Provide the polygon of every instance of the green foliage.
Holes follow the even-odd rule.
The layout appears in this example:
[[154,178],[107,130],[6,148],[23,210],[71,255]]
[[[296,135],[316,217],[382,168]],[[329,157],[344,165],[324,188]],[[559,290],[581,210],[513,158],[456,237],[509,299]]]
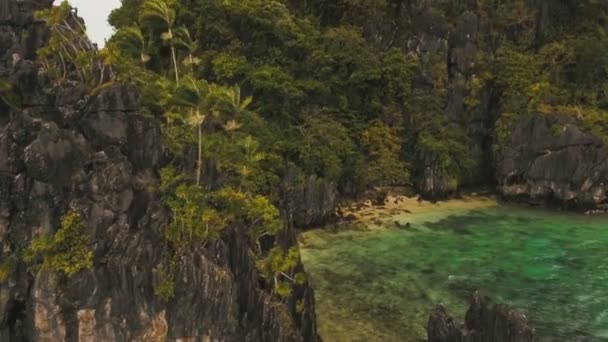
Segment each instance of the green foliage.
[[[270,167],[268,160],[284,161],[283,165],[295,164],[303,173],[315,173],[334,181],[376,185],[409,182],[423,165],[421,155],[427,152],[437,154],[443,166],[456,181],[472,167],[466,122],[448,123],[445,117],[449,87],[464,86],[466,93],[464,115],[466,121],[483,110],[489,93],[498,98],[495,143],[499,150],[519,119],[537,112],[540,106],[580,106],[588,110],[608,108],[605,53],[606,9],[595,1],[554,1],[545,14],[549,16],[543,29],[537,25],[538,7],[525,0],[505,1],[446,1],[399,6],[408,14],[397,17],[396,3],[384,0],[364,1],[354,0],[301,2],[272,0],[212,1],[155,1],[125,0],[122,7],[111,15],[111,22],[118,28],[117,36],[133,27],[133,17],[145,19],[139,24],[144,40],[134,38],[129,55],[138,63],[142,46],[152,58],[145,66],[158,75],[168,75],[167,65],[180,66],[174,74],[190,74],[193,79],[225,85],[240,83],[244,93],[254,96],[250,110],[258,113],[268,122],[254,128],[241,120],[235,122],[243,128],[212,135],[204,129],[225,125],[232,119],[221,110],[216,120],[203,125],[203,158],[218,160],[229,177],[230,185],[251,191],[267,191],[275,186],[280,167]],[[464,79],[450,80],[445,54],[398,49],[401,34],[421,25],[412,18],[422,13],[451,30],[462,24],[462,15],[467,11],[479,15],[485,26],[471,41],[479,49],[469,61]],[[398,175],[379,175],[361,162],[370,153],[361,136],[377,119],[392,128],[399,137],[399,152],[390,151],[400,163]],[[265,160],[243,166],[238,145],[247,135],[264,148]],[[198,140],[176,124],[166,129],[174,151],[181,151]],[[389,31],[383,31],[377,22],[396,20]],[[165,107],[165,112],[184,117],[184,110]],[[142,82],[153,94],[152,82]],[[169,26],[175,31],[171,38],[167,36]],[[181,32],[183,26],[197,29]],[[394,166],[392,157],[383,160]],[[149,15],[141,15],[147,7]]]
[[[484,127],[484,134],[493,134],[494,146],[499,152],[518,121],[539,112],[549,115],[572,113],[586,129],[608,138],[606,123],[608,108],[607,8],[596,0],[575,1],[555,0],[540,14],[538,4],[526,0],[409,2],[381,0],[299,1],[291,0],[189,1],[167,0],[124,0],[121,8],[113,12],[109,20],[117,30],[102,58],[116,63],[117,79],[133,82],[141,88],[143,111],[165,121],[163,132],[176,161],[196,148],[197,158],[195,176],[163,171],[163,194],[174,216],[166,234],[171,244],[182,247],[214,241],[228,225],[244,228],[255,245],[255,255],[263,260],[284,258],[290,253],[276,250],[269,256],[259,245],[260,237],[279,233],[282,226],[278,210],[271,204],[282,194],[286,174],[300,180],[314,173],[345,188],[416,183],[430,160],[443,171],[453,189],[463,184],[476,166],[472,156],[472,136],[479,137],[478,123],[496,119],[494,127]],[[466,11],[480,16],[481,29],[471,36],[467,48],[446,57],[446,47],[426,41],[431,36],[460,32]],[[277,294],[286,295],[298,276],[281,271],[277,261],[273,272],[266,272]],[[418,35],[424,20],[433,21],[432,35]],[[208,185],[204,180],[214,178],[203,165],[212,166],[221,176]],[[461,117],[453,116],[460,94],[464,96]],[[536,21],[546,15],[542,26]]]
[[172,299],[175,295],[175,278],[176,266],[177,262],[174,257],[171,257],[165,266],[165,264],[159,266],[156,273],[158,280],[154,288],[154,292],[156,296],[162,300],[166,301]]
[[[176,44],[177,60],[189,60],[190,56],[200,57],[200,63],[189,71],[193,80],[204,80],[209,86],[215,82],[239,82],[246,93],[254,95],[255,101],[241,100],[251,105],[238,116],[216,101],[199,115],[210,121],[202,125],[201,159],[214,159],[229,176],[230,184],[249,191],[269,190],[276,187],[276,174],[260,169],[269,167],[270,161],[287,157],[307,172],[313,172],[337,182],[354,182],[362,149],[355,143],[372,120],[377,119],[398,127],[406,122],[407,102],[415,75],[416,59],[393,48],[386,54],[379,54],[367,44],[360,29],[352,25],[323,29],[315,25],[312,20],[290,11],[282,1],[247,1],[211,2],[195,1],[193,6],[183,7],[177,2],[169,7],[176,11],[175,20],[154,20],[158,23],[167,22],[176,27],[190,27],[194,21],[201,29],[187,33],[184,44]],[[151,26],[147,19],[143,27],[144,37],[150,36],[149,51],[159,50],[147,66],[162,76],[166,74],[164,66],[172,57],[163,50],[157,36],[164,26]],[[192,143],[192,135],[181,134],[186,130],[177,123],[184,116],[197,116],[178,108],[169,110],[174,124],[165,129],[170,139],[172,150],[178,152]],[[134,25],[125,20],[141,2],[129,1],[111,15],[119,36],[122,29]],[[267,147],[273,151],[261,151],[265,159],[240,157],[241,146],[249,144],[247,138],[255,141],[254,145]],[[207,129],[217,122],[225,128],[231,121],[238,130],[209,133]],[[247,121],[255,111],[269,121],[267,125]],[[177,106],[195,108],[199,106],[181,101],[172,103]],[[177,97],[190,85],[183,81],[177,91]],[[329,115],[314,118],[309,114],[319,110]],[[300,135],[292,129],[296,123],[301,124]],[[209,109],[219,114],[211,121]],[[217,87],[220,93],[234,88]],[[136,59],[138,48],[129,54]],[[272,172],[281,172],[280,168],[272,167]],[[209,100],[206,94],[199,99]],[[357,10],[350,13],[364,13]]]
[[164,197],[165,203],[172,213],[172,219],[165,231],[166,238],[170,241],[178,248],[184,248],[190,244],[197,242],[205,243],[216,240],[226,226],[225,218],[221,217],[216,210],[205,205],[206,197],[201,187],[193,184],[189,184],[187,179],[184,175],[178,174],[172,167],[168,167],[161,170],[161,190]]
[[501,89],[503,97],[501,104],[501,114],[496,126],[497,143],[502,145],[510,134],[513,127],[521,118],[534,113],[538,105],[542,102],[544,94],[548,84],[540,79],[540,73],[538,61],[531,54],[524,52],[520,52],[510,47],[506,46],[499,50],[498,61],[498,72],[496,76],[497,84]]
[[[145,69],[148,62],[150,61],[151,57],[148,53],[148,44],[143,32],[139,26],[135,25],[131,26],[122,27],[118,30],[117,30],[108,44],[108,48],[118,51],[122,54],[126,54],[131,55],[131,57],[139,56],[139,61],[141,62],[141,66]],[[125,63],[129,63],[128,59],[122,58],[117,64],[120,68],[120,64]],[[121,73],[125,73],[127,69],[121,69]]]
[[196,80],[189,76],[184,80],[182,86],[178,87],[172,101],[177,104],[189,108],[187,116],[183,118],[183,122],[196,130],[198,143],[197,146],[198,155],[197,159],[196,184],[199,185],[202,170],[203,156],[203,125],[207,116],[218,114],[211,104],[215,94],[215,87],[211,86],[204,80]]
[[456,125],[450,125],[445,121],[437,120],[428,121],[418,136],[417,145],[420,153],[423,158],[432,156],[437,164],[438,168],[451,178],[450,186],[452,190],[456,190],[464,176],[468,173],[473,166],[473,162],[468,151],[469,141],[461,128]]
[[[218,165],[219,169],[226,173],[227,177],[233,179],[232,183],[238,184],[238,189],[247,192],[255,193],[266,180],[261,169],[261,163],[267,158],[267,154],[263,152],[259,142],[249,135],[241,138],[232,138],[223,146],[229,146],[229,149],[223,150],[220,147],[217,151],[226,152],[224,162]],[[237,121],[229,121],[227,125],[236,125]]]
[[298,147],[302,166],[307,173],[319,175],[330,181],[338,182],[348,173],[349,169],[353,169],[357,158],[355,146],[350,137],[347,129],[341,123],[330,117],[317,117],[312,115],[306,118],[300,130],[302,137]]
[[378,185],[401,185],[409,183],[409,172],[406,166],[400,159],[400,152],[402,143],[398,136],[396,131],[383,123],[379,121],[374,121],[372,125],[363,132],[361,138],[361,143],[365,151],[366,162],[361,168],[361,177],[365,185],[373,184]]
[[273,281],[274,285],[274,292],[280,297],[286,297],[291,296],[293,285],[301,285],[305,283],[306,279],[305,275],[301,272],[297,272],[296,269],[300,261],[300,255],[297,247],[293,247],[286,251],[280,247],[275,247],[269,251],[267,255],[258,261],[257,266],[258,270],[264,277]]
[[57,232],[51,236],[45,235],[32,240],[31,244],[25,251],[23,255],[24,261],[31,263],[45,271],[51,271],[68,278],[82,271],[93,267],[93,252],[90,246],[90,240],[87,234],[85,225],[79,214],[71,210],[63,216],[61,225]]
[[179,85],[179,74],[175,48],[175,44],[176,36],[173,30],[176,18],[176,13],[174,8],[175,0],[145,0],[141,6],[140,17],[141,21],[152,20],[157,20],[162,21],[165,26],[166,31],[161,33],[160,38],[169,43],[171,51],[171,59],[175,80]]
[[38,56],[46,72],[55,83],[60,83],[66,80],[75,78],[85,84],[90,91],[99,87],[104,80],[105,64],[98,54],[97,48],[89,41],[84,24],[73,12],[73,10],[67,1],[63,1],[58,5],[35,13],[36,18],[46,22],[50,31],[48,43],[37,51]]
[[222,52],[215,56],[212,61],[211,71],[220,82],[232,82],[236,79],[242,77],[248,67],[246,57],[228,52]]
[[230,188],[224,188],[212,194],[211,193],[212,201],[223,214],[232,222],[240,226],[246,227],[246,231],[255,242],[262,236],[267,234],[274,235],[278,234],[283,228],[279,211],[265,196],[257,195],[252,195]]
[[[593,133],[608,143],[608,110],[603,110],[591,107],[573,106],[564,106],[562,105],[554,106],[543,105],[538,108],[540,113],[548,116],[557,115],[564,115],[571,116],[577,119],[578,125],[587,130]],[[563,130],[563,126],[556,123],[551,128],[552,132],[559,136]]]
[[213,241],[218,238],[223,230],[229,225],[243,227],[255,242],[260,236],[268,234],[274,235],[280,232],[282,228],[279,211],[266,197],[259,195],[253,195],[228,187],[205,194],[200,186],[189,184],[188,178],[184,175],[176,172],[174,168],[168,167],[161,170],[161,185],[160,189],[167,205],[172,212],[172,220],[165,233],[168,240],[179,246],[183,246],[196,242]]

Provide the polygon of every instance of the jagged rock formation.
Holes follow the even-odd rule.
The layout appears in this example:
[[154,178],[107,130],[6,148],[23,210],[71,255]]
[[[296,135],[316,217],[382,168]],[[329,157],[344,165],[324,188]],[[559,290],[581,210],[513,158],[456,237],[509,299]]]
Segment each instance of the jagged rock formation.
[[428,342],[488,342],[492,341],[509,342],[530,342],[534,341],[535,337],[534,329],[530,328],[526,316],[517,312],[505,305],[500,304],[490,307],[487,298],[483,297],[479,293],[475,293],[470,307],[466,314],[465,322],[464,326],[458,323],[447,313],[445,306],[438,305],[431,314],[427,326]]
[[583,131],[578,125],[577,118],[566,116],[547,117],[536,115],[520,123],[511,136],[504,150],[504,157],[499,166],[498,175],[501,191],[504,196],[540,202],[553,201],[571,207],[594,207],[608,202],[608,148],[602,140],[590,133]]
[[[174,300],[163,301],[154,294],[154,286],[159,280],[159,269],[168,253],[162,230],[170,218],[154,188],[158,183],[157,171],[167,160],[159,122],[139,114],[138,93],[133,86],[117,84],[91,98],[82,85],[75,82],[56,87],[49,82],[34,60],[35,52],[46,39],[44,24],[33,21],[32,11],[51,6],[52,0],[22,1],[0,0],[0,78],[9,80],[21,101],[18,107],[12,107],[0,100],[0,261],[11,260],[13,264],[0,279],[0,341],[169,341],[182,340],[211,341],[317,341],[313,292],[308,284],[297,288],[285,304],[276,303],[260,283],[247,239],[238,227],[230,228],[222,239],[204,248],[194,248],[178,260]],[[83,214],[94,255],[94,267],[63,282],[58,282],[52,273],[30,272],[19,256],[38,233],[54,233],[59,226],[61,218],[71,208]],[[289,225],[279,241],[284,247],[296,244],[293,228]]]

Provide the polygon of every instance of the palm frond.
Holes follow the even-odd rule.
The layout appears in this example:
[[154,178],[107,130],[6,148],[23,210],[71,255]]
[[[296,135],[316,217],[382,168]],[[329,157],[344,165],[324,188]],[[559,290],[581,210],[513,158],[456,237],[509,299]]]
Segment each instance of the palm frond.
[[192,38],[191,34],[187,28],[182,26],[182,27],[177,28],[175,34],[176,38],[175,43],[187,49],[190,53],[194,53],[198,47],[198,42]]
[[200,108],[204,107],[210,92],[210,85],[204,80],[197,80],[190,76],[186,76],[176,90],[172,98],[172,102],[177,105],[193,108]]
[[253,101],[253,97],[251,96],[247,96],[242,102],[239,109],[241,110],[239,111],[245,111],[249,106],[252,102]]
[[172,6],[172,1],[168,0],[147,0],[142,4],[140,16],[140,19],[144,20],[159,19],[165,22],[168,27],[172,27],[175,21],[176,17],[176,13]]

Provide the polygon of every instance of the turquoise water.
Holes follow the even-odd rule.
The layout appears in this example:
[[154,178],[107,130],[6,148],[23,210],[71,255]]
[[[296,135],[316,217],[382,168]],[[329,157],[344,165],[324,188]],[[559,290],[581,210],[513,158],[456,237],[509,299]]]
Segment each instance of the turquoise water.
[[327,341],[420,341],[426,337],[424,327],[430,311],[435,303],[444,302],[453,315],[462,320],[472,292],[479,289],[490,295],[493,301],[508,303],[527,315],[540,337],[558,341],[608,341],[608,218],[535,210],[502,205],[484,208],[394,216],[390,221],[411,222],[411,231],[389,228],[370,231],[344,231],[337,233],[319,230],[305,233],[301,238],[304,263],[311,274],[316,293],[320,335]]

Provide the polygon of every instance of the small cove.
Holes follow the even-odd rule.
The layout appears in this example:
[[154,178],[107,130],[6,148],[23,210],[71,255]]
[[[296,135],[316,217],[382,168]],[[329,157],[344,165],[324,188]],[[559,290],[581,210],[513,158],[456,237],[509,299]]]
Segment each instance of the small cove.
[[[327,341],[420,341],[426,338],[425,327],[429,312],[436,303],[445,303],[453,316],[462,319],[472,292],[479,289],[490,295],[494,302],[503,302],[511,305],[527,315],[540,337],[558,341],[601,341],[608,340],[608,228],[608,218],[504,205],[489,200],[481,201],[448,202],[435,206],[426,205],[420,209],[405,205],[409,212],[385,209],[374,214],[384,218],[384,226],[366,230],[342,230],[336,233],[326,230],[314,230],[303,233],[300,239],[303,260],[312,277],[316,295],[320,335]],[[411,224],[408,229],[395,229],[395,222]]]

